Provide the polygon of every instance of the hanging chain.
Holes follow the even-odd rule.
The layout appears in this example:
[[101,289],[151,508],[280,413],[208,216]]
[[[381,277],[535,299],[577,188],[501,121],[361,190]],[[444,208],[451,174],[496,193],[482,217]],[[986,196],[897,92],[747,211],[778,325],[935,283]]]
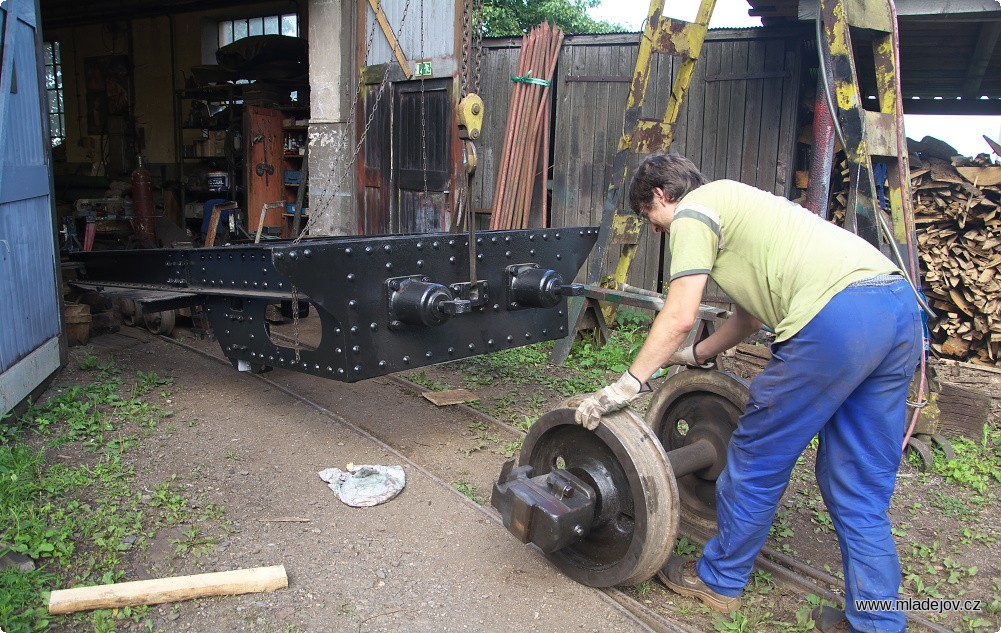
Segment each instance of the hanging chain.
[[[336,192],[340,190],[356,162],[358,154],[364,144],[377,112],[393,67],[398,63],[395,56],[391,56],[390,61],[386,64],[373,107],[367,119],[361,135],[353,150],[350,158],[344,166],[333,187],[329,189],[325,198],[321,199],[316,206],[318,210],[326,210],[335,196]],[[363,85],[363,77],[359,75],[358,83],[353,98],[349,113],[348,124],[352,122]],[[406,0],[402,13],[400,25],[396,34],[397,41],[401,39],[405,25],[411,0]],[[298,243],[314,224],[319,213],[310,213],[310,216],[299,235],[292,242]],[[370,50],[377,21],[374,19],[368,38],[366,54]],[[334,150],[341,151],[347,148],[349,144],[349,134],[345,133],[342,141]],[[376,5],[381,8],[381,0]],[[329,178],[328,183],[335,180]]]
[[475,17],[473,23],[473,42],[472,47],[474,55],[474,62],[472,76],[472,93],[480,94],[480,76],[483,50],[482,47],[482,42],[484,26],[484,13],[483,0],[473,0],[473,13]]
[[460,66],[460,98],[466,96],[470,90],[470,63],[472,40],[471,20],[472,6],[472,0],[463,0],[462,7],[462,36]]
[[460,73],[460,97],[479,92],[480,71],[482,59],[483,13],[482,0],[463,0],[462,11],[462,22],[463,36],[461,48]]
[[[425,101],[425,84],[424,75],[421,73],[420,88],[420,102],[421,136],[422,166],[423,184],[424,203],[427,204],[429,199],[427,177],[427,162],[426,116]],[[425,54],[424,10],[424,0],[420,0],[420,55],[422,60],[424,60]]]
[[[393,65],[397,63],[395,56],[391,56],[390,61],[386,64],[373,107],[367,119],[362,133],[349,160],[333,187],[329,189],[326,198],[321,200],[309,217],[301,232],[293,239],[292,244],[298,244],[314,225],[320,209],[327,209],[335,194],[340,189],[354,165],[372,124],[385,91]],[[359,73],[358,81],[353,96],[346,123],[346,129],[342,142],[335,148],[335,155],[349,146],[349,133],[364,82],[363,74]],[[295,361],[300,362],[299,299],[299,293],[296,284],[291,284],[294,347]],[[411,0],[406,0],[396,35],[397,42],[401,39]],[[365,49],[366,57],[371,50],[377,20],[373,18]],[[423,0],[422,0],[421,33],[423,50]],[[377,0],[377,7],[381,9],[381,0]]]

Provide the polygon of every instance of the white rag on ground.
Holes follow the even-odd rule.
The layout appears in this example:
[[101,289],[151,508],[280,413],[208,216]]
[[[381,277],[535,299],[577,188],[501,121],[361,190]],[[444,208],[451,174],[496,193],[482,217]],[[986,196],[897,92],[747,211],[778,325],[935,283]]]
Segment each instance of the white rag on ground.
[[329,468],[318,472],[319,477],[323,480],[342,502],[353,507],[367,507],[376,505],[392,499],[401,492],[405,485],[405,472],[401,466],[366,465],[357,465],[349,464],[346,471],[335,468]]

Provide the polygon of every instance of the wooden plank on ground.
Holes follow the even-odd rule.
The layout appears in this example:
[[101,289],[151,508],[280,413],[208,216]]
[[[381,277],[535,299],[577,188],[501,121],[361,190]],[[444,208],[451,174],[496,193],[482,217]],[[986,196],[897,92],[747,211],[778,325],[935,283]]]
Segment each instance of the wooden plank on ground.
[[479,400],[479,397],[474,393],[466,389],[450,389],[452,390],[432,391],[421,392],[423,397],[438,406],[445,406],[464,403]]
[[284,565],[275,566],[157,579],[57,590],[51,593],[48,608],[50,614],[64,614],[87,610],[114,608],[130,606],[160,604],[181,601],[201,597],[266,592],[289,586]]

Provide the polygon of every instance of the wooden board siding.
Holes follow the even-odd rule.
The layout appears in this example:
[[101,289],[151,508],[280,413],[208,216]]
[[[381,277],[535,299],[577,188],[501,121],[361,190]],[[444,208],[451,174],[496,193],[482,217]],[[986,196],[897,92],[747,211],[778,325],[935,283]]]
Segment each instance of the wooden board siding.
[[[690,157],[710,179],[731,178],[786,196],[792,192],[803,34],[794,30],[711,30],[679,117],[672,150]],[[622,130],[622,118],[638,47],[636,34],[566,37],[557,68],[554,89],[555,126],[552,133],[551,227],[599,224],[610,177],[612,162]],[[503,139],[511,90],[510,78],[518,61],[520,39],[485,40],[481,92],[487,106],[483,135],[478,145],[480,159],[473,194],[475,207],[490,208]],[[645,230],[630,270],[629,284],[656,289],[662,278],[663,241],[660,236]],[[643,117],[662,118],[668,100],[670,84],[680,65],[674,58],[660,55],[655,56]],[[708,294],[725,300],[715,283],[709,285]],[[605,270],[612,270],[618,249],[614,248]],[[578,279],[586,278],[586,267]],[[537,200],[532,211],[538,214]]]

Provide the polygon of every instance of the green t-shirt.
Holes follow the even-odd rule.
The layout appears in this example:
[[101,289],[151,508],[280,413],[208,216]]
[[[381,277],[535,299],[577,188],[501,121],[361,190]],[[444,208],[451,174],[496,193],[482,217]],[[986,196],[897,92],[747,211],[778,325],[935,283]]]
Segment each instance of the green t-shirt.
[[792,337],[816,315],[833,296],[854,282],[878,275],[900,271],[887,257],[863,239],[822,219],[791,201],[735,181],[719,180],[695,189],[680,201],[670,228],[671,280],[690,274],[706,273],[740,306],[772,329],[778,342]]

